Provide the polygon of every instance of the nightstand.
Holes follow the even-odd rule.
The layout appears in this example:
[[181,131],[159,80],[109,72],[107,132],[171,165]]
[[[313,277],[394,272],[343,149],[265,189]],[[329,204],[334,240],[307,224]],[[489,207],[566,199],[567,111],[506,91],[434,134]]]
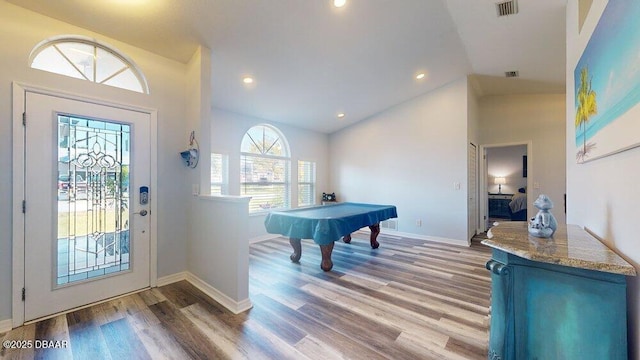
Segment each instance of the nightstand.
[[489,194],[489,218],[503,218],[510,219],[511,215],[509,209],[509,204],[511,201],[513,194]]

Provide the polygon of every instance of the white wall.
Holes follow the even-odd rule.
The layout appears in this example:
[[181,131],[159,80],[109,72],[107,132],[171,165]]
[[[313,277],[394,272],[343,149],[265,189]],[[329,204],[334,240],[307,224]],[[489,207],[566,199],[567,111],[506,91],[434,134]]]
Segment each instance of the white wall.
[[[384,111],[366,120],[330,135],[331,191],[335,191],[339,201],[359,202],[396,205],[398,212],[398,231],[431,238],[462,243],[467,243],[467,107],[467,79],[463,78],[419,97]],[[455,190],[454,183],[460,183],[460,190]],[[417,226],[416,220],[421,220],[422,226]]]
[[[583,164],[577,164],[575,160],[575,129],[574,125],[575,111],[574,102],[575,90],[573,74],[577,63],[607,2],[603,0],[594,0],[580,34],[578,34],[578,9],[576,0],[570,0],[567,7],[567,81],[566,103],[571,105],[566,108],[566,147],[568,210],[567,221],[587,228],[603,239],[605,243],[638,269],[640,264],[640,245],[638,229],[638,205],[640,201],[640,187],[637,182],[640,177],[640,147]],[[629,359],[640,359],[640,277],[627,277],[628,323],[630,348]],[[637,56],[633,61],[640,64]]]
[[[189,190],[185,185],[184,168],[178,154],[185,144],[184,131],[179,121],[185,117],[185,65],[161,57],[106,37],[43,16],[0,1],[0,169],[0,219],[0,321],[11,317],[12,239],[12,164],[11,138],[12,130],[11,82],[16,81],[35,86],[61,90],[90,97],[98,97],[114,102],[158,109],[158,189],[151,189],[152,201],[157,201],[158,207],[158,260],[158,277],[169,275],[186,270],[185,236],[187,205]],[[33,47],[44,39],[63,34],[69,34],[89,36],[112,45],[132,58],[147,77],[152,95],[140,94],[28,68],[28,58]]]
[[554,203],[553,213],[560,224],[565,222],[564,206],[565,182],[566,177],[565,158],[560,155],[564,152],[565,136],[565,95],[546,94],[544,95],[521,95],[487,96],[480,99],[480,137],[482,145],[524,143],[531,141],[532,145],[528,159],[529,172],[528,176],[532,184],[539,184],[538,189],[533,186],[528,188],[528,212],[535,211],[532,203],[539,194],[547,194]]
[[[479,136],[480,119],[479,104],[479,97],[475,88],[474,88],[472,79],[467,77],[468,81],[467,92],[467,115],[468,137],[468,143],[475,145],[476,155],[475,163],[469,165],[470,169],[468,173],[469,179],[467,186],[469,192],[468,197],[470,199],[468,209],[468,238],[470,243],[472,237],[481,231],[479,215],[480,211],[480,180],[479,161],[480,157]],[[472,178],[474,181],[474,185],[471,185]],[[475,185],[475,190],[472,189]]]
[[224,196],[199,196],[193,198],[192,204],[194,211],[189,220],[192,235],[189,242],[188,264],[190,275],[196,277],[196,281],[190,280],[213,298],[233,312],[238,313],[248,309],[251,305],[249,298],[249,259],[248,198],[244,198]]
[[[187,105],[186,112],[187,116],[184,122],[184,150],[191,146],[198,147],[202,161],[198,161],[196,168],[189,172],[193,193],[193,186],[196,186],[201,194],[210,194],[210,165],[209,157],[202,154],[210,154],[211,114],[212,91],[211,76],[212,67],[211,60],[211,50],[207,48],[200,46],[192,57],[187,65],[187,78],[186,101]],[[190,144],[190,137],[192,130],[194,133],[194,144]]]
[[[329,192],[328,179],[329,166],[328,145],[328,135],[262,119],[237,114],[214,108],[212,112],[211,139],[211,151],[216,153],[227,154],[229,161],[229,195],[240,195],[240,145],[243,137],[247,130],[253,126],[260,124],[269,124],[279,129],[287,139],[291,154],[292,206],[297,206],[297,186],[293,186],[297,181],[297,160],[315,161],[317,178],[316,201],[320,203],[322,191]],[[265,215],[251,215],[249,221],[249,237],[253,239],[267,236],[264,226]]]
[[468,76],[467,97],[467,109],[468,141],[476,145],[476,147],[479,143],[480,129],[480,118],[479,103],[480,99],[477,93],[472,85],[472,81]]

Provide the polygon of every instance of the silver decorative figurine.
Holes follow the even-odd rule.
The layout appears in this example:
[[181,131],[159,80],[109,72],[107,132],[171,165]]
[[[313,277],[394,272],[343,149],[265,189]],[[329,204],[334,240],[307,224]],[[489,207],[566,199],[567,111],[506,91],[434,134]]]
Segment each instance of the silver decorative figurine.
[[549,197],[541,193],[534,202],[534,206],[539,209],[538,213],[532,218],[530,220],[528,227],[528,233],[536,237],[545,238],[551,237],[557,228],[557,222],[554,216],[549,210],[553,208],[553,203]]

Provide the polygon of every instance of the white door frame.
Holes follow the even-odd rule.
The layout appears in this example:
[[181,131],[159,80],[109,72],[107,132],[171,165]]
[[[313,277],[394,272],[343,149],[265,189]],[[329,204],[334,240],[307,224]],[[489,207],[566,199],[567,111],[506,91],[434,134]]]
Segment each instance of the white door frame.
[[[469,158],[469,146],[473,146],[475,149],[475,162],[471,165],[473,165],[473,170],[468,173],[468,194],[467,198],[473,195],[475,203],[470,206],[467,204],[468,210],[469,212],[469,208],[475,209],[474,219],[475,223],[467,225],[469,230],[473,225],[473,235],[469,232],[467,237],[470,245],[472,237],[479,233],[479,207],[478,203],[479,183],[478,168],[479,170],[478,162],[479,156],[479,146],[473,142],[469,142],[468,147],[468,151],[467,155]],[[472,177],[474,177],[475,185],[474,193],[472,195],[471,192],[470,186],[469,184]]]
[[480,195],[478,200],[479,212],[479,221],[481,232],[487,231],[486,221],[488,217],[488,178],[486,156],[486,150],[489,148],[493,148],[513,146],[519,146],[523,145],[527,146],[527,193],[529,194],[533,189],[533,171],[532,167],[533,161],[532,140],[529,141],[506,143],[480,145],[479,159],[480,163],[479,189]]
[[[22,204],[25,197],[24,178],[25,169],[24,165],[25,135],[23,124],[23,114],[25,107],[25,92],[31,92],[129,110],[148,113],[151,121],[150,128],[150,173],[151,179],[150,183],[151,191],[154,197],[150,204],[150,214],[157,214],[157,110],[126,104],[112,102],[102,99],[86,97],[81,95],[13,82],[12,87],[13,149],[13,199],[12,203],[13,225],[12,241],[13,245],[12,258],[12,326],[15,328],[24,324],[25,304],[22,300],[22,290],[25,280],[25,233],[24,229],[25,221],[22,209]],[[150,277],[149,282],[152,287],[157,286],[157,216],[150,216],[149,255]]]

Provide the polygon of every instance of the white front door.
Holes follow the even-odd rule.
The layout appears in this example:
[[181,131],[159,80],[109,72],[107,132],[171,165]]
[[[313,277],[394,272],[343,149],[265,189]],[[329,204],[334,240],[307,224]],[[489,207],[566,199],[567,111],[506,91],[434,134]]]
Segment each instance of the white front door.
[[24,320],[28,321],[147,287],[150,283],[150,210],[149,203],[141,195],[150,184],[150,114],[126,109],[26,91],[25,96],[25,109],[27,121],[25,128],[24,175],[25,216],[24,221],[25,310]]

